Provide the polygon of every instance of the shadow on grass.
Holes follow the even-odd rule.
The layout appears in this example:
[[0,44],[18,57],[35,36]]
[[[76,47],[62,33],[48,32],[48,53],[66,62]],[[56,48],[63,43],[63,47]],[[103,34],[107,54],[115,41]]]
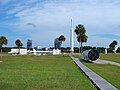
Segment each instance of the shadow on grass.
[[88,63],[93,64],[93,62],[88,60],[80,59],[80,62],[84,63]]

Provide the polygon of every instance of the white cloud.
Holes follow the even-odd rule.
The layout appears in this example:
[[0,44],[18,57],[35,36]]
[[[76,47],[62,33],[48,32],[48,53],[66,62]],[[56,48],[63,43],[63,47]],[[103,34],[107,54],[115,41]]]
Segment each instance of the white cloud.
[[[19,32],[25,33],[26,34],[30,36],[30,38],[31,38],[37,41],[38,39],[41,43],[42,42],[44,41],[40,38],[44,38],[44,40],[49,42],[50,43],[49,41],[54,40],[52,39],[57,37],[55,36],[61,35],[61,33],[65,34],[67,37],[67,43],[64,45],[68,45],[69,43],[69,37],[70,23],[70,19],[73,18],[74,23],[74,27],[80,23],[85,25],[85,28],[86,26],[88,36],[91,35],[102,33],[111,33],[116,34],[120,33],[120,31],[115,27],[119,26],[120,20],[119,21],[120,11],[119,13],[120,8],[119,3],[120,5],[120,1],[116,0],[117,1],[109,0],[66,0],[63,1],[59,0],[48,0],[44,2],[40,2],[39,0],[28,0],[24,5],[22,1],[20,4],[16,4],[16,8],[13,9],[8,11],[7,13],[9,14],[13,14],[18,19],[17,22],[13,23],[13,27]],[[25,25],[28,23],[32,23],[36,25],[37,27],[34,29],[27,26]],[[91,42],[97,39],[90,37],[89,40]],[[51,35],[46,35],[49,34]],[[110,40],[105,40],[108,41]]]

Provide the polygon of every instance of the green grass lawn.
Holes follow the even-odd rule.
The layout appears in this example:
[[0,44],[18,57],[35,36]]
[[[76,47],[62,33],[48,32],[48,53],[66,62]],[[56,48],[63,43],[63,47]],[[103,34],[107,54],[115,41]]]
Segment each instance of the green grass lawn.
[[3,57],[3,63],[0,63],[0,90],[95,90],[95,88],[85,76],[74,63],[70,58],[69,56],[33,56],[29,55],[27,56],[9,56]]
[[120,63],[120,54],[116,54],[110,53],[108,54],[100,54],[100,59],[102,59],[112,61],[119,63]]
[[[120,63],[120,53],[115,54],[111,53],[107,53],[109,54],[100,54],[100,57],[98,58],[105,60],[111,61],[115,62]],[[76,58],[78,58],[78,54],[74,54],[72,55]],[[83,58],[82,55],[81,58]]]
[[[106,80],[119,89],[120,89],[120,67],[118,66],[116,66],[108,64],[102,64],[88,63],[83,63],[92,70],[95,71],[95,72]],[[110,54],[100,54],[100,59],[102,59],[115,62],[120,63],[120,54],[114,54],[110,53],[112,54],[108,53]],[[74,57],[78,58],[78,55],[74,55]]]
[[83,63],[92,70],[94,71],[106,80],[116,87],[120,90],[120,67],[118,66],[111,65],[107,64],[99,64],[87,63]]
[[[79,58],[79,54],[77,53],[71,55],[75,58]],[[80,56],[81,59],[84,57]]]

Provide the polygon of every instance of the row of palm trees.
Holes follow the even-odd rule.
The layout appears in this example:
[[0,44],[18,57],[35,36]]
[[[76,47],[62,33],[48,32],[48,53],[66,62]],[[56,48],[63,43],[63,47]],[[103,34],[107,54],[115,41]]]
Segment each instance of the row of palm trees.
[[[4,36],[0,36],[0,44],[1,56],[2,59],[2,49],[3,45],[7,45],[8,43],[8,41],[6,37]],[[15,41],[16,46],[18,47],[20,53],[20,47],[24,46],[23,45],[21,41],[21,39],[20,41],[19,39]]]
[[[84,25],[78,24],[80,25],[76,26],[75,32],[77,36],[77,40],[79,43],[79,57],[81,52],[82,55],[82,44],[83,42],[87,42],[87,40],[88,36],[85,34],[86,32]],[[1,55],[1,59],[2,57],[2,47],[3,45],[7,45],[8,41],[6,37],[4,36],[0,36],[0,41]],[[20,53],[20,47],[24,46],[23,45],[23,42],[22,44],[21,39],[20,41],[19,39],[15,41],[16,46],[18,47]],[[63,42],[64,41],[67,39],[63,36],[65,35],[61,35],[59,38],[59,41]],[[81,44],[81,49],[80,47]]]
[[[7,45],[8,43],[8,41],[6,37],[5,36],[1,36],[0,39],[0,43],[1,55],[2,58],[2,47],[3,45]],[[24,46],[23,45],[23,42],[22,44],[21,39],[20,41],[19,39],[15,41],[16,46],[18,47],[20,53],[20,47]],[[62,42],[66,40],[65,36],[63,35],[62,35],[58,38],[60,39],[58,40]]]
[[[3,45],[7,45],[8,43],[8,41],[6,37],[4,36],[0,36],[0,43],[1,55],[1,59],[2,57],[2,49]],[[15,42],[16,45],[19,50],[18,53],[20,53],[20,47],[24,46],[22,45],[24,44],[20,41],[22,40],[17,39]],[[65,35],[61,35],[59,38],[59,41],[63,42],[64,41],[67,39],[63,36]]]

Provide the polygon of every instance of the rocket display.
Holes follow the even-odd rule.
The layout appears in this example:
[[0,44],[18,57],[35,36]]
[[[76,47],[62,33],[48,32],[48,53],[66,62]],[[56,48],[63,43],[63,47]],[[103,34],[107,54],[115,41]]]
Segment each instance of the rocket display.
[[73,23],[71,18],[71,24],[70,37],[70,53],[74,53],[74,36]]

